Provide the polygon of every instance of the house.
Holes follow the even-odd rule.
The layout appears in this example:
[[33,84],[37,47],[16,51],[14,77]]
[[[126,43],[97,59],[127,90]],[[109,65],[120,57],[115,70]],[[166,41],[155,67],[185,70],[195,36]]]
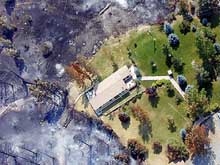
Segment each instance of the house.
[[136,87],[136,82],[135,82],[130,69],[126,66],[124,66],[105,79],[101,82],[90,89],[86,94],[90,104],[97,115],[100,116],[120,100],[129,95],[129,92]]

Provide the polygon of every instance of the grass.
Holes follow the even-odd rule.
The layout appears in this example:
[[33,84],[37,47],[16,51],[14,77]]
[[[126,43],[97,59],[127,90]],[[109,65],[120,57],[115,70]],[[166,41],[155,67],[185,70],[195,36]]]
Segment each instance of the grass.
[[[167,75],[168,68],[165,63],[165,57],[162,53],[162,44],[168,44],[167,36],[164,33],[160,31],[160,27],[155,25],[150,27],[142,28],[138,30],[133,30],[130,32],[117,38],[112,38],[107,41],[96,55],[90,62],[91,66],[93,66],[101,77],[103,79],[112,73],[114,69],[112,65],[114,62],[119,68],[124,65],[131,64],[131,62],[128,57],[128,49],[130,49],[132,53],[132,57],[142,73],[142,75]],[[152,124],[152,137],[148,142],[144,142],[138,132],[138,127],[139,123],[132,116],[130,126],[125,130],[116,116],[119,111],[114,112],[115,117],[114,120],[109,120],[109,117],[102,117],[103,121],[111,125],[113,129],[117,132],[123,143],[126,144],[129,138],[134,138],[138,139],[147,146],[150,148],[153,141],[160,141],[164,146],[170,141],[175,140],[181,142],[179,134],[180,129],[186,126],[189,121],[186,117],[186,112],[183,104],[178,107],[175,103],[175,97],[169,98],[165,89],[160,89],[159,94],[160,98],[156,108],[152,106],[147,96],[145,95],[135,103],[141,106],[145,110],[149,112],[150,117]],[[195,74],[196,76],[196,71],[191,63],[199,64],[202,62],[199,58],[195,43],[195,33],[190,32],[185,35],[180,33],[179,28],[182,18],[178,17],[177,21],[173,25],[175,33],[177,34],[180,39],[180,44],[177,50],[171,49],[174,56],[181,59],[185,64],[183,72],[184,75],[187,79],[189,84],[196,85]],[[220,86],[219,81],[213,83],[213,97],[211,101],[220,103]],[[174,119],[177,127],[177,131],[172,133],[167,129],[167,116],[172,116]],[[157,64],[158,70],[154,73],[152,72],[150,62],[153,61]],[[142,86],[148,87],[153,83],[151,82],[141,82]],[[192,22],[200,29],[201,25],[197,19]],[[220,34],[220,29],[216,27],[212,30],[217,34]],[[129,112],[129,106],[134,106],[131,102],[127,108]],[[217,36],[217,41],[220,41],[220,35]],[[174,78],[179,74],[174,72]],[[155,51],[154,48],[154,38],[156,39],[155,44]],[[153,153],[151,149],[149,153]]]

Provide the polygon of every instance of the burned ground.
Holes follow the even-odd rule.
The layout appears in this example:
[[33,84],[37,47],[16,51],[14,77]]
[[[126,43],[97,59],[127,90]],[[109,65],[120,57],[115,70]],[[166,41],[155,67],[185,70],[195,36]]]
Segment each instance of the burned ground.
[[[43,70],[46,72],[39,73],[46,77],[54,75],[55,71],[54,64],[59,63],[66,65],[70,63],[78,54],[88,56],[93,55],[103,42],[104,39],[112,35],[117,35],[124,32],[130,28],[145,23],[155,23],[164,18],[168,12],[167,5],[160,0],[149,0],[139,1],[135,0],[131,1],[120,0],[113,0],[109,1],[105,0],[98,1],[94,0],[74,1],[75,0],[37,0],[33,1],[21,0],[17,0],[10,17],[7,13],[3,4],[0,8],[0,13],[4,15],[8,18],[8,21],[16,25],[17,31],[13,38],[16,48],[20,51],[22,56],[26,59],[25,63],[32,65],[34,62],[29,59],[30,58],[39,60],[46,65],[42,65],[40,69],[33,69],[28,72],[36,72],[36,70]],[[40,47],[44,41],[49,41],[53,43],[53,53],[46,59],[40,59],[34,56],[41,56],[42,54]]]

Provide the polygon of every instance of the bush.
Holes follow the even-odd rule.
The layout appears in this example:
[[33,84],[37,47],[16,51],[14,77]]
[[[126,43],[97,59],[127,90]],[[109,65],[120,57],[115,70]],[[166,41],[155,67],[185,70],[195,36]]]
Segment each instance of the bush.
[[154,142],[152,146],[152,148],[155,154],[157,154],[161,152],[162,152],[162,146],[160,142]]
[[164,32],[168,35],[169,35],[174,32],[173,28],[172,27],[169,23],[164,23]]
[[180,42],[178,36],[176,34],[172,33],[170,35],[169,33],[168,40],[169,42],[171,47],[178,47]]

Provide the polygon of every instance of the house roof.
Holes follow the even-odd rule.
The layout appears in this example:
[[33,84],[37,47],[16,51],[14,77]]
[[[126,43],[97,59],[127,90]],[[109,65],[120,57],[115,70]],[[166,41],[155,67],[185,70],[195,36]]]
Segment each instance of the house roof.
[[103,105],[119,94],[127,89],[127,87],[123,79],[130,75],[130,72],[127,66],[124,66],[114,73],[108,77],[100,83],[95,87],[94,88],[94,97],[90,99],[90,103],[92,106],[94,110],[96,110]]

